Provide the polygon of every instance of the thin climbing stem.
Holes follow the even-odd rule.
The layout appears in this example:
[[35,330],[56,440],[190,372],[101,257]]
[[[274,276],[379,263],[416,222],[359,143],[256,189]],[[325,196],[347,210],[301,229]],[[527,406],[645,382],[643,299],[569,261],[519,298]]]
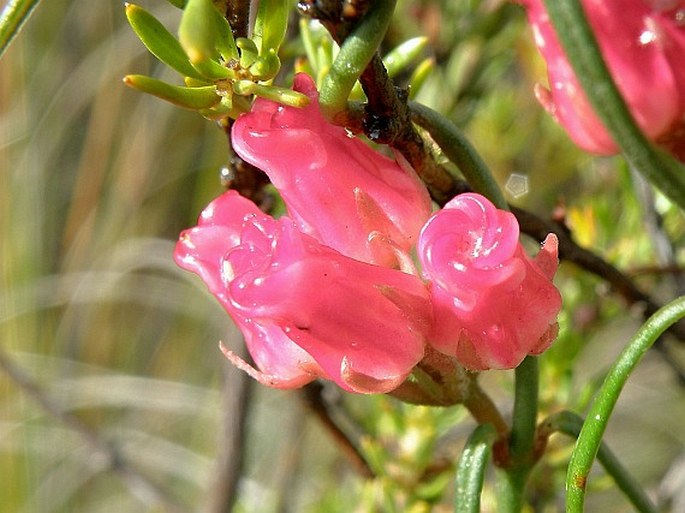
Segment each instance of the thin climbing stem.
[[[638,482],[620,462],[606,444],[602,442],[599,447],[597,454],[597,459],[606,471],[614,480],[617,486],[625,495],[639,513],[657,513],[657,509]],[[570,411],[561,411],[550,416],[541,423],[538,429],[538,436],[541,444],[545,444],[550,435],[556,432],[565,434],[577,440],[584,421],[582,417]]]
[[596,456],[611,413],[628,378],[646,352],[669,326],[685,316],[685,295],[670,303],[659,310],[643,324],[613,365],[594,399],[581,430],[569,464],[567,476],[567,513],[582,513],[587,481],[592,464]]
[[417,102],[409,102],[409,106],[412,113],[412,120],[427,131],[445,154],[460,170],[473,190],[487,197],[498,208],[508,210],[508,205],[501,191],[488,167],[472,145],[453,122],[437,112]]
[[515,369],[515,393],[510,444],[510,450],[512,461],[516,464],[523,463],[527,464],[531,463],[533,453],[538,407],[538,387],[539,375],[537,357],[529,356]]
[[509,455],[502,468],[497,471],[498,510],[502,513],[519,513],[522,509],[524,502],[524,493],[527,480],[535,460],[535,435],[538,407],[538,388],[539,374],[537,357],[528,356],[515,370],[515,388],[514,407],[511,432],[508,447]]

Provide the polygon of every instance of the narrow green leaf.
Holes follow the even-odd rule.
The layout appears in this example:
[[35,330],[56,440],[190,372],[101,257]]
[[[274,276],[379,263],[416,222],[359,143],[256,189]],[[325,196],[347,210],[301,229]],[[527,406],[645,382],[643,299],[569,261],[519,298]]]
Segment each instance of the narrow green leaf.
[[405,69],[415,60],[416,60],[427,46],[428,42],[428,38],[424,36],[410,39],[400,44],[383,57],[383,61],[388,73],[391,78],[395,76]]
[[377,0],[370,3],[370,7],[364,17],[358,23],[349,37],[345,40],[328,73],[325,77],[320,92],[320,104],[324,115],[330,119],[334,118],[336,114],[346,110],[348,97],[355,83],[371,60],[386,33],[397,0]]
[[457,464],[456,475],[455,505],[454,513],[481,513],[480,505],[485,473],[492,450],[493,445],[497,439],[497,432],[491,424],[481,424],[476,428],[467,441]]
[[9,0],[0,14],[0,57],[1,57],[14,37],[16,36],[30,16],[40,0]]
[[254,38],[259,50],[260,56],[271,50],[278,51],[286,33],[289,12],[288,7],[288,2],[285,0],[260,0],[255,20],[254,33]]
[[233,78],[234,73],[231,70],[214,60],[209,59],[209,60],[193,62],[191,60],[191,65],[203,76],[212,81],[225,79],[228,78]]
[[[626,496],[639,513],[657,513],[657,509],[652,503],[650,499],[638,482],[627,470],[603,441],[598,448],[597,459],[607,472],[614,480],[618,487]],[[558,431],[574,438],[578,437],[584,421],[579,415],[569,411],[562,411],[551,415],[540,424],[539,432],[547,432],[547,436],[552,433]]]
[[215,22],[217,26],[217,32],[216,47],[225,62],[239,59],[239,54],[238,49],[235,42],[231,28],[227,20],[218,10],[214,9]]
[[183,75],[202,80],[202,75],[192,67],[187,56],[178,40],[150,13],[138,5],[126,3],[125,8],[126,16],[132,28],[142,42],[155,57]]
[[123,80],[125,84],[135,89],[152,95],[184,108],[194,110],[209,108],[219,103],[222,97],[216,93],[216,89],[214,86],[194,87],[191,88],[171,85],[153,78],[141,75],[127,75]]
[[508,205],[490,170],[474,147],[453,122],[426,106],[410,100],[409,105],[412,115],[412,120],[420,126],[428,131],[432,138],[441,149],[447,158],[457,165],[466,179],[476,192],[484,195],[500,209],[508,210]]
[[613,365],[606,377],[591,406],[581,430],[569,464],[566,483],[567,495],[566,512],[571,513],[582,513],[586,486],[591,467],[600,446],[610,415],[629,376],[647,351],[667,328],[685,316],[685,295],[663,307],[646,321],[631,340]]
[[236,94],[244,96],[249,95],[256,95],[286,105],[297,107],[305,107],[309,102],[309,97],[301,93],[288,89],[274,86],[258,84],[248,80],[243,80],[233,84],[233,90]]
[[251,75],[260,80],[265,81],[270,80],[275,77],[280,69],[280,61],[274,50],[272,49],[262,55],[258,56],[256,61],[250,66],[249,71]]
[[215,14],[215,9],[211,0],[188,0],[183,13],[179,27],[179,35],[180,43],[188,56],[191,63],[197,67],[198,63],[201,67],[211,68],[211,62],[218,63],[214,62],[218,55],[216,42],[218,38],[218,31]]
[[168,2],[178,8],[183,9],[185,6],[187,2],[187,0],[167,0]]
[[302,17],[299,22],[299,26],[300,36],[302,40],[307,58],[312,69],[316,74],[318,71],[320,66],[318,60],[314,35],[310,25],[310,21],[306,18]]
[[409,91],[409,99],[413,100],[421,90],[427,79],[436,67],[435,59],[432,56],[422,61],[416,68],[412,74],[409,81],[410,88]]
[[259,55],[258,49],[254,41],[250,39],[246,38],[238,38],[236,41],[237,46],[241,49],[240,56],[240,67],[244,69],[249,69],[256,61]]
[[229,117],[233,110],[232,96],[228,95],[223,97],[219,103],[207,109],[203,109],[199,110],[199,113],[206,118],[210,120],[215,121]]

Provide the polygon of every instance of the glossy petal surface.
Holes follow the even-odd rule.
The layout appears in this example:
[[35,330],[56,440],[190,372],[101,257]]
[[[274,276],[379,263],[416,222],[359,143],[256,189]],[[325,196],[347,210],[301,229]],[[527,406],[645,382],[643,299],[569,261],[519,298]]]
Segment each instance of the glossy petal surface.
[[264,377],[261,381],[272,386],[294,387],[320,376],[334,381],[346,390],[365,393],[384,393],[399,386],[423,355],[425,338],[432,325],[432,311],[427,289],[418,277],[396,270],[357,261],[321,244],[317,240],[301,231],[295,222],[288,218],[274,219],[258,211],[254,205],[230,190],[212,203],[202,215],[198,226],[182,234],[175,255],[179,265],[200,275],[244,333],[251,354]]
[[[649,138],[654,139],[664,136],[682,125],[685,108],[685,26],[682,22],[685,2],[656,0],[582,0],[582,4],[611,74],[637,123]],[[612,154],[617,152],[617,147],[601,122],[594,113],[562,49],[541,0],[523,0],[534,32],[536,43],[548,66],[549,90],[538,86],[536,93],[543,106],[552,114],[581,148],[597,154]]]
[[300,74],[295,77],[294,89],[311,97],[310,104],[304,108],[285,107],[269,100],[258,99],[251,112],[240,117],[233,126],[232,141],[235,150],[242,158],[266,172],[286,203],[289,215],[300,228],[331,248],[359,260],[391,266],[396,264],[392,252],[369,243],[370,236],[377,231],[406,252],[415,244],[419,230],[430,214],[431,206],[427,190],[412,170],[404,168],[393,160],[372,149],[357,138],[350,136],[343,128],[328,123],[320,113],[315,85],[307,75]]
[[485,198],[476,194],[461,194],[451,201],[431,218],[420,234],[418,252],[424,275],[431,283],[431,292],[436,311],[436,328],[429,342],[437,349],[447,354],[456,356],[465,367],[476,370],[514,368],[529,354],[538,354],[548,347],[556,334],[556,318],[561,306],[561,297],[551,280],[557,266],[557,239],[551,234],[536,259],[528,258],[518,240],[519,231],[517,221],[511,213],[497,209]]

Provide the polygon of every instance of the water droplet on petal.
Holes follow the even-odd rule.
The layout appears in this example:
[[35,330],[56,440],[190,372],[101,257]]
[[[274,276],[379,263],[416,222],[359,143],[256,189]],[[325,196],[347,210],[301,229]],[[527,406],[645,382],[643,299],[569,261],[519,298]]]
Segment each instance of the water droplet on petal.
[[221,268],[221,278],[224,283],[230,283],[235,277],[235,273],[233,268],[231,264],[228,260],[223,260]]
[[646,45],[650,43],[653,43],[657,38],[656,33],[651,30],[647,29],[641,33],[639,37],[639,41],[641,45]]

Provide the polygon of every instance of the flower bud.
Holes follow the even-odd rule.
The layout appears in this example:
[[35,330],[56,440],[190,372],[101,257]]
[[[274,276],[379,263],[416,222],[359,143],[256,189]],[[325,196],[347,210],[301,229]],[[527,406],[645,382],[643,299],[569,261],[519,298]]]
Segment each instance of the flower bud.
[[286,204],[289,215],[301,229],[322,243],[352,258],[381,265],[398,266],[392,251],[381,248],[369,239],[388,240],[392,246],[407,252],[415,244],[419,230],[430,214],[431,206],[427,190],[412,170],[402,166],[351,136],[341,127],[330,124],[321,114],[318,102],[318,94],[311,78],[304,74],[297,74],[293,90],[306,94],[312,101],[303,108],[288,107],[265,99],[257,99],[251,112],[243,115],[235,123],[232,130],[232,144],[238,154],[245,160],[266,172]]
[[435,310],[435,329],[428,343],[443,353],[454,356],[466,367],[473,370],[502,369],[515,368],[527,354],[538,354],[548,348],[557,333],[556,317],[561,307],[561,296],[551,281],[557,267],[557,239],[552,233],[548,236],[542,249],[534,260],[529,258],[518,241],[519,227],[513,214],[496,208],[482,195],[467,193],[458,196],[449,202],[427,222],[419,237],[418,255],[423,267],[424,276],[431,282],[431,295]]

